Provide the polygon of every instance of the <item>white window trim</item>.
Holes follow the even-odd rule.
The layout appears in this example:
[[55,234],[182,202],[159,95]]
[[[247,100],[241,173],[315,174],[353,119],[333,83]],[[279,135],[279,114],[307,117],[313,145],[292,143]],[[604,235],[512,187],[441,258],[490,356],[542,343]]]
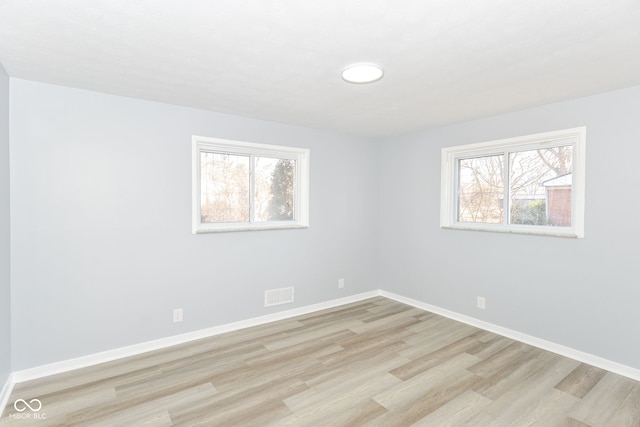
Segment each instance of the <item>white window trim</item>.
[[[586,127],[568,129],[486,142],[443,148],[441,154],[441,207],[440,224],[441,228],[528,234],[580,238],[584,237],[585,176]],[[572,168],[572,210],[571,227],[563,227],[528,225],[475,223],[461,222],[457,221],[456,173],[457,163],[459,159],[500,154],[511,150],[520,151],[529,149],[539,148],[541,143],[545,142],[544,147],[552,147],[556,145],[568,145],[564,141],[569,138],[574,138]]]
[[[310,153],[308,149],[254,143],[199,136],[192,136],[192,230],[194,234],[218,232],[265,230],[303,228],[309,228],[309,161]],[[201,151],[207,151],[226,152],[230,154],[240,154],[266,157],[291,159],[296,161],[296,177],[294,203],[295,218],[291,221],[246,222],[238,223],[202,223],[200,207],[201,187],[201,178],[200,155]]]

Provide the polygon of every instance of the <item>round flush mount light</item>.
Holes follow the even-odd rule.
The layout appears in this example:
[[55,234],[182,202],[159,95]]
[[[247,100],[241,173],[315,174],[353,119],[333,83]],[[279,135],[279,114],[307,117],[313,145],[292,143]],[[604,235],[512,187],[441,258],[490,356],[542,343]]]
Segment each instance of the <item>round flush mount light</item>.
[[379,65],[366,63],[358,63],[356,64],[352,64],[348,66],[343,70],[342,75],[343,80],[350,83],[358,83],[356,84],[371,83],[380,80],[384,74],[383,70]]

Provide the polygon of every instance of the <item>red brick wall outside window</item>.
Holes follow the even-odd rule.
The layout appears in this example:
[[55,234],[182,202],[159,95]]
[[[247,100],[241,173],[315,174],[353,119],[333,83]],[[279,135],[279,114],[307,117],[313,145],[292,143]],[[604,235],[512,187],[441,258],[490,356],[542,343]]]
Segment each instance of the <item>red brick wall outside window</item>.
[[564,186],[560,187],[548,187],[547,190],[548,216],[548,224],[556,226],[571,226],[571,186]]

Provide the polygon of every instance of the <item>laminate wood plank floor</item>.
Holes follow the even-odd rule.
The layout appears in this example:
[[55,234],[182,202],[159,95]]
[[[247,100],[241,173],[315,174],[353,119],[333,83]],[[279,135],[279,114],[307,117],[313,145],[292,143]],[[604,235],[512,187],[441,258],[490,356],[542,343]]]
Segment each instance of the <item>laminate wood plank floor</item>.
[[[16,385],[1,421],[0,426],[331,426],[524,426],[625,427],[640,426],[640,383],[582,363],[388,299],[381,297],[225,334]],[[42,404],[38,419],[28,410],[18,413],[13,404],[18,399],[39,399]]]

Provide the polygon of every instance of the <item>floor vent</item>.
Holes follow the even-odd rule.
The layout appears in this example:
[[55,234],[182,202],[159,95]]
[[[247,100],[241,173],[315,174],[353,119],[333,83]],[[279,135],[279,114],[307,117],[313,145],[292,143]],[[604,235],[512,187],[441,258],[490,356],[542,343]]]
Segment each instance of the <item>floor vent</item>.
[[283,304],[292,303],[294,300],[294,290],[293,286],[288,288],[285,288],[269,290],[265,290],[265,307]]

